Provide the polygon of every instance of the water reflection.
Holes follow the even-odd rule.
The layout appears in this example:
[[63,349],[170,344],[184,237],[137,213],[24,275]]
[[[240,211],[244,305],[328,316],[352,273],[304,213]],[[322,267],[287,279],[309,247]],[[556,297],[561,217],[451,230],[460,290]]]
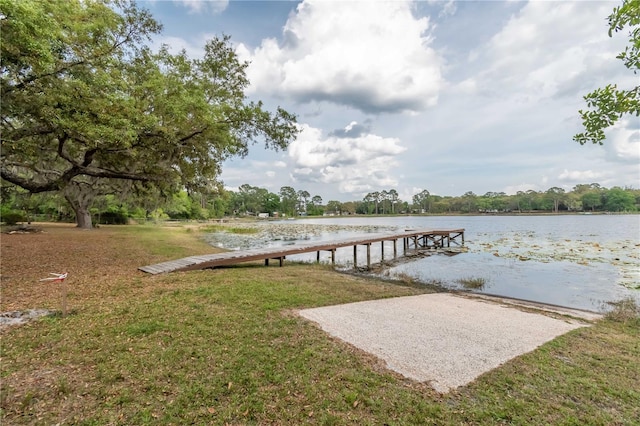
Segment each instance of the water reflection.
[[[414,277],[422,282],[434,281],[453,290],[463,290],[516,298],[589,310],[602,310],[606,301],[619,300],[630,292],[623,287],[614,285],[618,271],[612,266],[604,263],[586,266],[564,261],[546,263],[534,261],[523,262],[515,259],[501,258],[488,253],[464,253],[453,257],[432,256],[392,267],[389,271],[389,276],[396,277],[406,275]],[[483,280],[484,284],[480,289],[469,289],[463,282],[474,279]]]
[[[354,218],[330,218],[261,223],[255,224],[259,231],[254,234],[210,234],[210,244],[229,249],[246,249],[256,247],[273,247],[364,236],[371,233],[401,231],[408,228],[419,229],[450,229],[465,228],[465,253],[449,257],[441,255],[410,257],[409,261],[392,266],[388,270],[388,276],[408,276],[417,281],[428,283],[435,282],[452,289],[479,292],[591,310],[604,310],[607,302],[631,297],[640,302],[640,277],[640,221],[638,216],[589,216],[430,217]],[[386,262],[393,258],[393,242],[372,244],[369,255],[373,263],[381,262],[383,247]],[[343,268],[353,268],[353,247],[336,250],[336,263]],[[360,245],[356,251],[359,266],[366,266],[367,248]],[[316,253],[291,256],[289,260],[316,262]],[[482,280],[484,285],[471,289],[465,281]],[[330,252],[323,252],[320,261],[329,262],[331,258]],[[402,240],[395,249],[402,256]]]

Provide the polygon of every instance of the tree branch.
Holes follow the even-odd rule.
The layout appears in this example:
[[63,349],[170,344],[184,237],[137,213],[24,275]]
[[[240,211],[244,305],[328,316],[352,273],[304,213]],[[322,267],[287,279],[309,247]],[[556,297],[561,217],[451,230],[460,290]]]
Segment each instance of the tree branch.
[[[54,133],[55,131],[51,127],[45,126],[39,126],[37,127],[23,127],[17,130],[12,130],[10,134],[10,138],[1,137],[3,142],[10,142],[22,139],[23,138],[35,136],[39,136]],[[12,127],[14,126],[6,120],[2,120]]]

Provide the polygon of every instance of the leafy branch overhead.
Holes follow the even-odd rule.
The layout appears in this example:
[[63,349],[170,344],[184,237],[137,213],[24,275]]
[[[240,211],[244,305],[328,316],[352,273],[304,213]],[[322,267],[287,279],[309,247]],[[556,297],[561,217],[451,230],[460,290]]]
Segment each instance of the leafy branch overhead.
[[[624,116],[628,114],[636,117],[640,116],[640,86],[626,90],[618,88],[617,84],[611,84],[595,90],[584,97],[589,110],[579,110],[585,131],[574,136],[574,140],[582,145],[588,142],[602,145],[605,138],[604,130],[612,126]],[[622,6],[614,8],[613,12],[609,17],[609,37],[613,36],[613,32],[619,32],[629,27],[629,45],[616,57],[623,61],[625,66],[636,74],[640,69],[640,0],[624,0]]]
[[295,116],[278,107],[274,112],[266,110],[261,102],[249,102],[244,93],[249,84],[245,73],[247,64],[238,60],[228,35],[212,39],[205,45],[203,58],[191,59],[185,53],[171,54],[167,46],[154,53],[146,44],[162,27],[147,11],[126,0],[73,0],[58,2],[0,0],[0,27],[3,37],[1,46],[2,146],[0,170],[2,179],[33,192],[62,191],[71,186],[88,185],[105,180],[126,180],[150,184],[165,189],[184,187],[196,191],[213,183],[220,174],[221,163],[229,157],[246,155],[250,144],[261,141],[270,149],[285,149],[298,133]]

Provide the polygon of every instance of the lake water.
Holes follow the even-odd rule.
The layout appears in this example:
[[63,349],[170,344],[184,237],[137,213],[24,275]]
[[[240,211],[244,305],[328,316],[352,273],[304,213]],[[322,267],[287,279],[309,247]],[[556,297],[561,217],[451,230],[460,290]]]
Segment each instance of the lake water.
[[[446,288],[492,294],[597,311],[607,311],[608,303],[630,297],[640,302],[640,215],[547,215],[543,216],[454,216],[360,217],[310,218],[295,220],[260,222],[248,226],[259,227],[260,232],[253,234],[214,233],[208,236],[212,245],[230,249],[244,249],[254,247],[271,247],[348,238],[379,232],[402,231],[406,229],[452,229],[465,228],[465,243],[463,252],[452,256],[443,253],[408,258],[406,262],[395,263],[384,270],[383,275],[391,278],[410,277],[415,281],[438,284]],[[353,248],[349,247],[336,250],[336,261],[339,267],[348,269],[353,267]],[[371,245],[372,263],[381,261],[381,244]],[[485,283],[481,288],[466,290],[462,282],[469,279]],[[287,257],[292,260],[316,261],[316,253]],[[358,267],[366,260],[366,247],[358,247]],[[385,261],[393,256],[393,243],[388,241],[385,245]],[[330,253],[322,253],[321,261],[330,262]],[[398,241],[398,252],[402,252],[402,242]]]

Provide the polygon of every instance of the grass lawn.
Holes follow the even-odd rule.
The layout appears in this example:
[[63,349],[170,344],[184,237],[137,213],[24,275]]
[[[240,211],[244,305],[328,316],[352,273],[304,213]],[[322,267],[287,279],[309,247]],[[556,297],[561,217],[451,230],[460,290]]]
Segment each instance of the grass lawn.
[[61,309],[60,284],[38,282],[52,272],[68,272],[68,316],[52,316],[3,330],[0,365],[0,424],[136,425],[141,424],[374,424],[486,424],[633,425],[640,419],[640,318],[628,307],[588,328],[577,329],[484,375],[471,384],[442,396],[425,384],[414,383],[386,369],[379,360],[329,336],[295,314],[297,309],[420,293],[428,289],[341,274],[321,265],[285,264],[284,268],[248,264],[231,268],[153,276],[137,271],[138,266],[216,250],[200,241],[197,228],[149,226],[104,227],[85,232],[68,225],[43,225],[44,233],[2,235],[1,311],[34,308]]

